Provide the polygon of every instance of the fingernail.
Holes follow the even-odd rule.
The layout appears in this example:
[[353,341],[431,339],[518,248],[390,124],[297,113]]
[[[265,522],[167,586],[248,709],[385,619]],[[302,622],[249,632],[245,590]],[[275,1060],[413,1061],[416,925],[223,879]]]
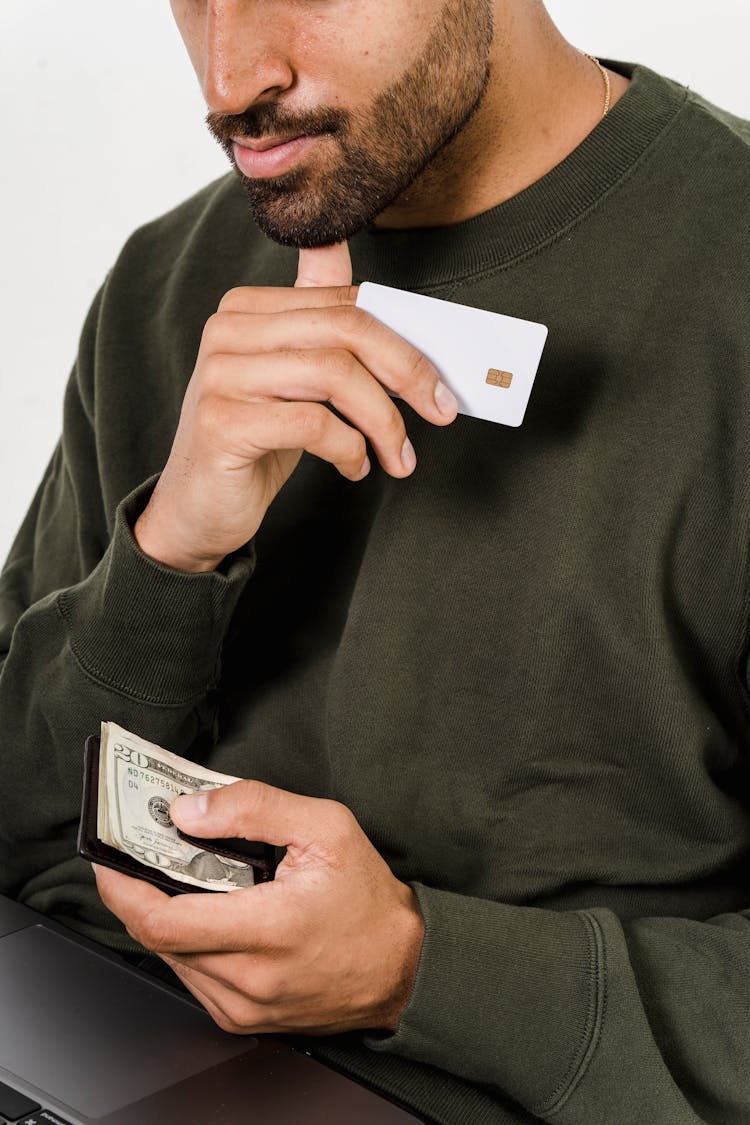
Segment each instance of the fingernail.
[[369,456],[366,456],[358,475],[356,479],[359,480],[363,479],[369,472],[371,467]]
[[458,407],[457,399],[450,389],[442,382],[438,381],[435,388],[434,395],[436,404],[441,413],[445,415],[452,415],[457,413]]
[[416,455],[412,444],[407,436],[402,447],[401,456],[402,463],[405,469],[410,473],[416,468]]
[[180,821],[198,821],[205,815],[208,809],[208,795],[205,793],[197,793],[195,794],[183,794],[176,798],[172,805],[173,810],[177,805],[177,811]]

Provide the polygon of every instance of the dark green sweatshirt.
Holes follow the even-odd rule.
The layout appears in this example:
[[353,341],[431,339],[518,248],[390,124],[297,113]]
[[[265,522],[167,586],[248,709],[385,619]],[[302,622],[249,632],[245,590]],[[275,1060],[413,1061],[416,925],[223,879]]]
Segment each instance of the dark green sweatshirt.
[[277,248],[250,225],[243,192],[230,175],[132,236],[91,310],[66,398],[63,437],[3,573],[0,595],[1,889],[118,949],[134,947],[97,900],[89,867],[74,856],[84,738],[106,718],[212,768],[346,803],[399,878],[414,884],[427,924],[416,984],[395,1036],[344,1035],[316,1045],[326,1057],[405,1099],[428,1119],[448,1125],[542,1121],[571,1125],[750,1123],[750,700],[747,681],[750,430],[750,133],[748,126],[642,68],[627,94],[579,148],[544,179],[500,207],[450,229],[362,233],[351,241],[356,280],[367,279],[546,323],[550,336],[524,424],[517,430],[463,417],[441,430],[400,404],[419,462],[411,479],[393,480],[378,467],[356,485],[307,454],[271,508],[254,542],[210,575],[181,575],[141,555],[129,531],[168,455],[204,323],[229,287],[293,283],[297,253]]

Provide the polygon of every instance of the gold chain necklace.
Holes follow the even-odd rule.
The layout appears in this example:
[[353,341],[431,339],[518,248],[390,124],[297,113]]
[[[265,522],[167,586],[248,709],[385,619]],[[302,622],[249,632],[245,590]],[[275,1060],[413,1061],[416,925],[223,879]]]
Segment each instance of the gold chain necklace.
[[601,64],[597,58],[583,51],[584,56],[594,64],[602,77],[605,88],[605,95],[602,115],[602,119],[606,116],[609,111],[611,104],[611,82],[609,73]]

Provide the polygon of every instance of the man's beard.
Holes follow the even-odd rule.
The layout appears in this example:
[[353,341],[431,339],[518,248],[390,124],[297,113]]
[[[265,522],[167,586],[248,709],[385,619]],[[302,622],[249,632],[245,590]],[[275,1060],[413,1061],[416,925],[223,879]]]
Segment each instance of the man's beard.
[[338,151],[338,159],[327,160],[268,179],[251,179],[237,172],[249,196],[252,216],[264,233],[281,244],[299,247],[318,247],[344,241],[360,230],[397,199],[445,146],[455,138],[479,107],[488,85],[493,26],[491,0],[447,0],[421,56],[399,80],[376,96],[370,108],[353,111],[325,108],[291,116],[276,103],[261,104],[238,115],[208,114],[207,123],[211,132],[233,161],[231,137],[329,135]]

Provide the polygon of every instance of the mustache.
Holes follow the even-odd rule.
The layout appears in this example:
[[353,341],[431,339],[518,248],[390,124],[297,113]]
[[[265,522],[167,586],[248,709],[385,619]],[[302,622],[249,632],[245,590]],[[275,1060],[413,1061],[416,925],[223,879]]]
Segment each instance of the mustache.
[[240,136],[257,139],[267,135],[304,135],[313,136],[327,134],[337,135],[346,131],[350,117],[349,111],[326,108],[291,114],[272,102],[251,108],[240,114],[233,115],[210,112],[206,118],[206,124],[210,132],[223,148],[231,149],[232,138]]

